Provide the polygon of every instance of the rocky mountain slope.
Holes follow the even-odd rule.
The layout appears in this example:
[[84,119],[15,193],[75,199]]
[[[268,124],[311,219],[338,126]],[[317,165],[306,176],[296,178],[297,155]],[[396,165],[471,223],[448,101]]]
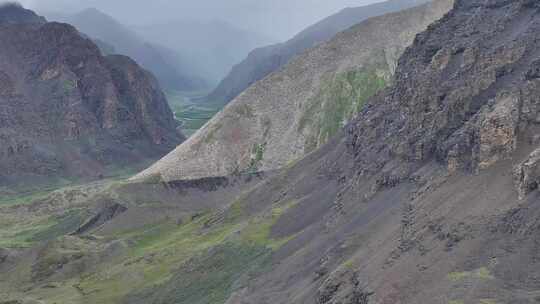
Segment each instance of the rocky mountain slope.
[[540,269],[538,245],[540,235],[538,126],[540,5],[534,0],[455,0],[454,9],[418,36],[399,61],[393,86],[369,100],[360,114],[326,145],[286,169],[271,173],[192,181],[123,183],[84,197],[79,189],[67,189],[30,204],[1,205],[0,264],[0,295],[8,303],[216,303],[239,304],[296,303],[317,304],[424,303],[537,303],[540,296]]
[[112,165],[120,167],[131,162],[160,156],[182,141],[183,137],[176,129],[177,125],[165,98],[155,78],[130,59],[120,55],[103,57],[95,44],[68,24],[48,23],[33,13],[18,6],[9,5],[0,8],[0,16],[11,16],[15,13],[28,16],[13,23],[9,17],[7,23],[0,21],[0,130],[0,184],[19,182],[32,183],[26,178],[43,177],[52,180],[56,177],[96,177],[105,172],[107,167]]
[[206,98],[207,102],[226,104],[232,100],[254,83],[264,78],[273,72],[278,70],[289,62],[295,56],[320,43],[327,41],[340,32],[371,17],[377,16],[398,11],[409,8],[428,2],[427,0],[390,0],[381,3],[377,3],[361,7],[353,8],[348,8],[317,23],[301,32],[287,42],[272,45],[253,50],[242,62],[238,63],[220,83],[216,89]]
[[417,34],[448,11],[454,1],[448,0],[439,0],[432,3],[400,12],[370,19],[338,35],[330,41],[312,49],[292,61],[280,71],[255,84],[232,102],[186,142],[150,168],[140,174],[137,178],[145,178],[158,175],[165,180],[194,179],[212,176],[225,176],[238,172],[275,170],[294,162],[323,144],[346,124],[348,120],[362,108],[365,101],[387,85],[390,81],[399,57]]
[[47,16],[50,20],[68,23],[76,27],[77,29],[91,38],[105,43],[112,46],[114,53],[128,56],[134,59],[139,64],[153,73],[164,88],[175,90],[199,90],[207,86],[205,82],[194,68],[187,63],[190,59],[183,57],[180,53],[160,45],[147,42],[134,31],[123,25],[110,16],[94,8],[90,8],[71,15],[53,14],[52,13]]

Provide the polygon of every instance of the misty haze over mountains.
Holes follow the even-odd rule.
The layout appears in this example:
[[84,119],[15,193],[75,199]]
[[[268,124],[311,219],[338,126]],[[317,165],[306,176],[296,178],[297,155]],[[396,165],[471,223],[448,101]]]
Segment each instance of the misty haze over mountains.
[[22,4],[38,11],[47,10],[74,12],[90,7],[94,7],[114,17],[124,24],[144,25],[165,23],[176,20],[209,21],[216,19],[226,21],[242,29],[260,32],[279,41],[285,41],[308,26],[346,7],[356,7],[382,1],[378,0],[276,0],[269,1],[247,0],[218,1],[214,0],[181,0],[177,1],[163,0],[146,1],[142,0],[19,0]]
[[89,8],[73,13],[43,12],[48,20],[69,23],[94,40],[100,41],[111,46],[112,50],[103,50],[128,55],[155,74],[165,88],[175,90],[190,91],[203,89],[212,86],[223,78],[233,65],[242,60],[252,49],[273,41],[269,38],[250,32],[241,30],[225,22],[216,21],[209,22],[176,21],[171,23],[140,26],[129,26],[122,24],[113,17],[95,8]]
[[40,13],[52,21],[58,21],[72,24],[95,41],[105,52],[114,52],[130,56],[147,69],[151,70],[166,89],[186,91],[209,90],[215,87],[231,70],[233,66],[243,61],[252,50],[289,39],[309,26],[347,7],[356,7],[379,2],[381,0],[348,0],[326,1],[321,0],[265,1],[238,0],[228,1],[203,0],[199,1],[188,0],[174,1],[165,0],[149,1],[136,0],[132,1],[122,0],[111,1],[99,0],[19,0],[21,4]]

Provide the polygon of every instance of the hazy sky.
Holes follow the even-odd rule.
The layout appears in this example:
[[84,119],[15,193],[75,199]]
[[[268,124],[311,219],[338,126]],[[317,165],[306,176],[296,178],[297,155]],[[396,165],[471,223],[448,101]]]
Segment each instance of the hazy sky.
[[190,19],[203,20],[222,19],[242,28],[260,32],[282,40],[287,39],[308,26],[346,7],[354,7],[382,1],[383,0],[18,0],[24,5],[38,11],[42,10],[53,11],[75,11],[90,7],[95,7],[111,15],[126,24],[149,24],[162,23],[176,19]]

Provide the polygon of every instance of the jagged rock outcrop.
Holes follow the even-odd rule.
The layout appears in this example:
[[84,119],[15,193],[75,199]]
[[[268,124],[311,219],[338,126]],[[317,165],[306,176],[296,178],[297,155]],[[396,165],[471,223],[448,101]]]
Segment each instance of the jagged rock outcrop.
[[145,178],[160,174],[164,180],[194,179],[212,176],[226,176],[238,172],[275,170],[287,165],[319,147],[335,134],[362,108],[365,101],[382,89],[390,82],[399,56],[412,41],[417,33],[423,30],[431,23],[444,15],[452,6],[453,0],[438,0],[432,3],[397,13],[369,19],[338,35],[330,41],[312,49],[290,62],[286,67],[252,86],[238,97],[186,142],[153,166],[135,178]]
[[[490,1],[480,4],[475,1],[458,1],[456,10],[416,38],[415,47],[408,49],[401,59],[396,75],[396,84],[386,96],[382,96],[369,104],[349,131],[351,135],[351,147],[357,151],[360,166],[364,172],[398,171],[397,166],[404,172],[414,170],[415,164],[435,159],[447,164],[450,171],[461,169],[472,172],[487,168],[499,160],[506,159],[516,151],[519,138],[532,139],[537,131],[537,111],[538,79],[534,76],[537,69],[538,59],[536,2],[516,1],[511,4],[506,1]],[[502,6],[508,10],[507,14],[498,13]]]
[[515,167],[514,174],[514,180],[517,191],[520,199],[524,198],[533,191],[538,189],[540,184],[540,149],[537,149],[533,152],[532,152],[524,162]]
[[241,93],[253,84],[278,70],[296,56],[301,54],[313,46],[331,39],[338,33],[351,27],[369,18],[395,12],[409,8],[428,2],[428,0],[390,0],[355,8],[347,8],[334,15],[330,16],[311,26],[301,32],[291,39],[283,43],[268,46],[253,50],[248,57],[234,67],[226,77],[221,81],[216,89],[206,98],[209,102],[226,104],[231,101]]
[[373,294],[372,292],[365,290],[365,286],[359,280],[359,274],[349,269],[338,269],[335,273],[330,275],[322,284],[318,290],[316,304],[368,304],[370,298]]
[[98,210],[94,212],[95,214],[88,219],[75,231],[71,234],[76,235],[80,235],[85,233],[88,231],[95,229],[99,227],[108,221],[121,214],[127,211],[127,209],[124,205],[106,200],[99,203]]
[[[166,100],[155,78],[124,55],[103,57],[95,44],[82,36],[71,25],[56,23],[27,22],[4,24],[0,21],[0,135],[0,183],[15,182],[22,176],[46,176],[50,177],[71,176],[95,177],[106,172],[105,167],[113,165],[121,166],[130,162],[158,157],[182,141],[183,136],[176,130],[177,126]],[[28,12],[19,6],[4,6],[0,11],[0,16],[12,16],[14,12]]]

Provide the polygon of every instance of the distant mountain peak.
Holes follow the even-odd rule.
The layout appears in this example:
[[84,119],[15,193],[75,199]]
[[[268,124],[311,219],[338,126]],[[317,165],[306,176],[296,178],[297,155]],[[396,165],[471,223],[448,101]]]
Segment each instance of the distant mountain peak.
[[96,8],[92,7],[88,8],[86,8],[80,11],[76,14],[77,17],[88,18],[90,18],[95,21],[104,22],[104,23],[113,25],[117,26],[121,26],[120,23],[111,16],[104,12]]
[[0,25],[7,24],[19,24],[23,23],[36,24],[41,24],[46,23],[46,19],[38,15],[31,10],[25,8],[20,4],[16,2],[8,2],[6,3],[0,4]]

